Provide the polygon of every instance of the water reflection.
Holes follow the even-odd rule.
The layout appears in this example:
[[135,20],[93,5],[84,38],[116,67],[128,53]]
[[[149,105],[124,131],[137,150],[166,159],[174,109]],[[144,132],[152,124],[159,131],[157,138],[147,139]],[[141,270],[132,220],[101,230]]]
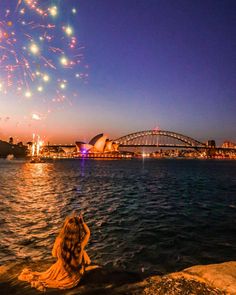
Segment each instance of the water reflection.
[[[2,246],[8,248],[13,257],[16,256],[20,258],[31,257],[35,259],[38,259],[45,255],[51,250],[46,248],[52,243],[55,233],[58,229],[55,228],[55,221],[61,219],[61,215],[58,206],[58,200],[57,195],[53,191],[53,182],[51,176],[53,172],[53,165],[40,163],[36,164],[25,163],[15,176],[14,185],[11,190],[9,190],[8,196],[5,200],[5,204],[10,214],[5,214],[5,222],[4,227],[9,234],[6,236],[9,238],[4,238]],[[41,246],[47,246],[44,248]]]

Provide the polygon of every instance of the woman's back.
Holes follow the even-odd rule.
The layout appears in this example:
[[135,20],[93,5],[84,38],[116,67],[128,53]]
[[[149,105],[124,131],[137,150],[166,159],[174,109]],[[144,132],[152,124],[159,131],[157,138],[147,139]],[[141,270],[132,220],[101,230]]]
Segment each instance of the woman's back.
[[66,219],[62,228],[58,236],[55,241],[52,251],[52,256],[57,258],[57,262],[50,267],[46,272],[34,272],[28,269],[24,269],[18,278],[21,280],[30,282],[32,287],[34,287],[43,292],[47,288],[52,288],[67,289],[76,286],[79,282],[85,270],[85,266],[91,263],[91,261],[88,255],[84,249],[88,242],[90,235],[90,231],[88,227],[84,222],[82,216],[79,217],[74,216],[66,218]]

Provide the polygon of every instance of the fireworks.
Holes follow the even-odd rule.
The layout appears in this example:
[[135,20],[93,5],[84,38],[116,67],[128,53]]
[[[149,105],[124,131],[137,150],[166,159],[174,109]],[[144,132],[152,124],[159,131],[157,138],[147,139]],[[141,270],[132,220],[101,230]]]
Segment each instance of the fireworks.
[[38,92],[42,92],[43,91],[43,87],[42,86],[38,86],[37,89]]
[[58,14],[58,10],[57,6],[52,6],[54,7],[50,7],[48,10],[51,16],[56,17]]
[[72,36],[73,32],[73,28],[70,26],[65,26],[67,27],[63,27],[63,29],[66,35],[68,36]]
[[39,135],[35,136],[37,135],[33,134],[33,140],[31,148],[31,156],[34,157],[36,156],[37,157],[39,156],[41,147],[43,146],[44,142],[41,140]]
[[84,77],[79,71],[82,55],[80,52],[81,48],[78,43],[75,28],[70,24],[68,24],[68,20],[74,17],[77,11],[75,7],[68,8],[69,17],[65,23],[63,23],[63,17],[61,17],[59,1],[13,0],[4,2],[1,7],[0,18],[0,92],[5,93],[13,91],[27,99],[33,99],[35,95],[44,97],[45,93],[51,93],[50,101],[55,102],[65,101],[67,88],[74,83],[69,83],[68,78],[73,79]]
[[40,53],[40,50],[38,45],[34,43],[32,43],[29,48],[30,52],[35,55]]
[[26,91],[25,93],[25,97],[28,98],[29,98],[33,95],[32,94],[30,91]]
[[62,58],[61,56],[60,63],[64,66],[68,66],[69,62],[67,58],[64,56]]

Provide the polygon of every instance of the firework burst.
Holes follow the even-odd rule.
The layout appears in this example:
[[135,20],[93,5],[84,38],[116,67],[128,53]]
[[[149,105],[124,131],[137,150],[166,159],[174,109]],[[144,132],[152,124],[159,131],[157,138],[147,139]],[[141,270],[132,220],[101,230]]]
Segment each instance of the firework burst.
[[[78,42],[75,29],[67,22],[62,21],[63,17],[59,18],[60,12],[60,1],[42,1],[25,0],[11,1],[6,1],[0,0],[4,2],[4,8],[1,7],[0,18],[0,72],[0,92],[5,93],[11,91],[15,91],[20,95],[28,99],[32,99],[37,92],[37,97],[46,93],[51,93],[51,101],[65,101],[71,80],[67,78],[75,79],[79,77],[85,77],[80,73],[82,54],[81,52],[82,48]],[[76,8],[69,8],[68,11],[71,15],[68,19],[73,18],[76,12]]]

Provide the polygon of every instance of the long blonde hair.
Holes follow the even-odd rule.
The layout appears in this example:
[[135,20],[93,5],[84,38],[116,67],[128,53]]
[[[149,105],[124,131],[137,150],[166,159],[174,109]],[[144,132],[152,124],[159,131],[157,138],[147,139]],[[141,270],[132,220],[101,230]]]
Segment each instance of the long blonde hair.
[[71,275],[75,272],[78,272],[81,267],[82,267],[81,255],[81,242],[83,238],[84,234],[81,225],[80,218],[76,217],[77,216],[73,216],[71,217],[67,217],[61,230],[59,234],[60,237],[62,241],[61,242],[61,256],[63,263],[64,268],[65,268],[69,275]]

